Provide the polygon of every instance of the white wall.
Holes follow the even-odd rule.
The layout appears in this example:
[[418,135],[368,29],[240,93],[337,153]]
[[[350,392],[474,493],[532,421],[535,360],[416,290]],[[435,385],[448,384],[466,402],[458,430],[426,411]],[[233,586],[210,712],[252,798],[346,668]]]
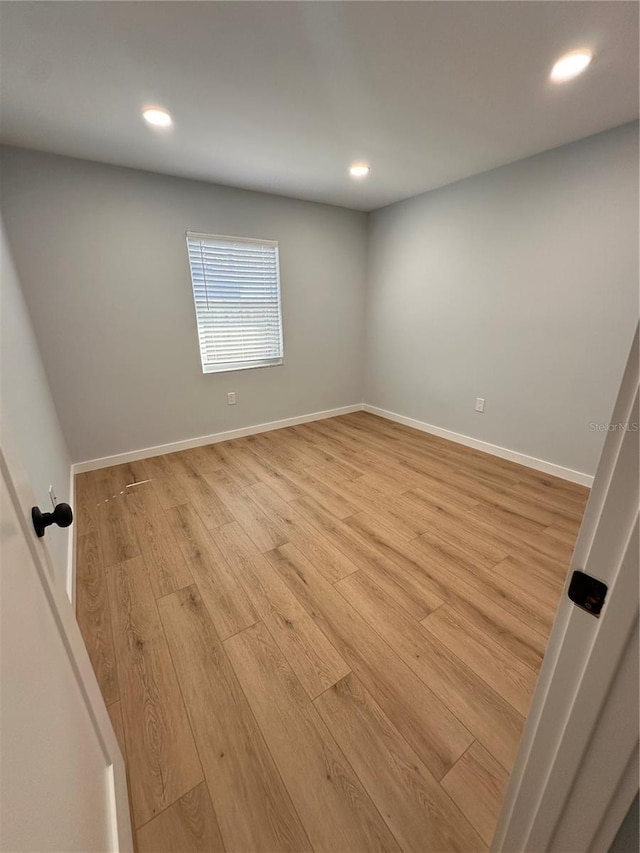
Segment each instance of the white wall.
[[[70,470],[70,458],[62,433],[43,365],[6,238],[4,225],[0,222],[0,424],[0,439],[4,451],[13,466],[11,472],[17,487],[26,485],[26,491],[32,493],[43,511],[52,510],[48,491],[49,485],[54,485],[60,502],[69,502]],[[65,589],[68,580],[67,571],[71,528],[64,529],[53,526],[48,528],[42,545],[48,549],[53,562],[57,582]]]
[[[410,199],[373,213],[370,233],[365,400],[372,405],[588,474],[594,472],[605,434],[590,430],[590,423],[609,420],[638,315],[638,125],[628,125]],[[486,397],[486,413],[474,413],[475,397]]]
[[[7,147],[1,152],[3,212],[10,241],[73,461],[80,461],[361,402],[367,214],[322,205]],[[274,239],[280,242],[285,364],[278,367],[205,375],[201,371],[185,241],[185,231]],[[226,391],[237,391],[237,406],[227,407]]]

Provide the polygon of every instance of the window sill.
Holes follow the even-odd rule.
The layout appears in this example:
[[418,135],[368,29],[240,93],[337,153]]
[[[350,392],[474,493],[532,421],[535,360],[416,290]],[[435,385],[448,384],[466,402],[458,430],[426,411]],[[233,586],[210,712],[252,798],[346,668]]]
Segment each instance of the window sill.
[[283,365],[283,359],[256,363],[234,363],[222,365],[203,365],[202,370],[204,375],[220,373],[234,372],[242,370],[273,367]]

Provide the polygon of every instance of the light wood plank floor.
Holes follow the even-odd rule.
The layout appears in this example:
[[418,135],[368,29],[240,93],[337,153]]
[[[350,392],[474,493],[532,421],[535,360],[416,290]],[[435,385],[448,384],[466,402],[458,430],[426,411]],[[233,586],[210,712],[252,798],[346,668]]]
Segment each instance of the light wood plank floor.
[[364,413],[358,413],[77,475],[77,606],[79,623],[126,761],[139,853],[322,851],[342,853],[377,851],[469,851],[487,850],[530,702],[587,496],[587,489]]

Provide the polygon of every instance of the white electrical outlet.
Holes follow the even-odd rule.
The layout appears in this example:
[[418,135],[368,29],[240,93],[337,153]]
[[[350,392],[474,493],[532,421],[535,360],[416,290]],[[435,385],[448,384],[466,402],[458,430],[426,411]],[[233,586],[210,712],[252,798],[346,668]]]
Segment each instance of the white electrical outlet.
[[48,491],[53,508],[55,509],[56,505],[57,505],[58,501],[53,485],[50,485]]
[[234,392],[228,392],[227,395],[227,399],[228,405],[235,405],[236,403],[236,393]]
[[475,411],[480,413],[484,413],[485,403],[485,398],[482,398],[478,397],[477,399],[476,397]]

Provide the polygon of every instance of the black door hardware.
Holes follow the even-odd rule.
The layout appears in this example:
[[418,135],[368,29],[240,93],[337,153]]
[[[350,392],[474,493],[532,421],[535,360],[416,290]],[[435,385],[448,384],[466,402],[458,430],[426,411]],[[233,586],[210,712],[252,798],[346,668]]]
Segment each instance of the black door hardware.
[[598,618],[601,611],[605,600],[608,589],[607,585],[601,581],[596,579],[577,569],[573,574],[570,583],[568,593],[569,598],[577,605]]
[[36,506],[32,508],[32,519],[35,531],[39,538],[44,536],[46,527],[54,523],[60,527],[66,528],[71,525],[73,518],[72,508],[67,503],[58,503],[53,512],[43,512]]

